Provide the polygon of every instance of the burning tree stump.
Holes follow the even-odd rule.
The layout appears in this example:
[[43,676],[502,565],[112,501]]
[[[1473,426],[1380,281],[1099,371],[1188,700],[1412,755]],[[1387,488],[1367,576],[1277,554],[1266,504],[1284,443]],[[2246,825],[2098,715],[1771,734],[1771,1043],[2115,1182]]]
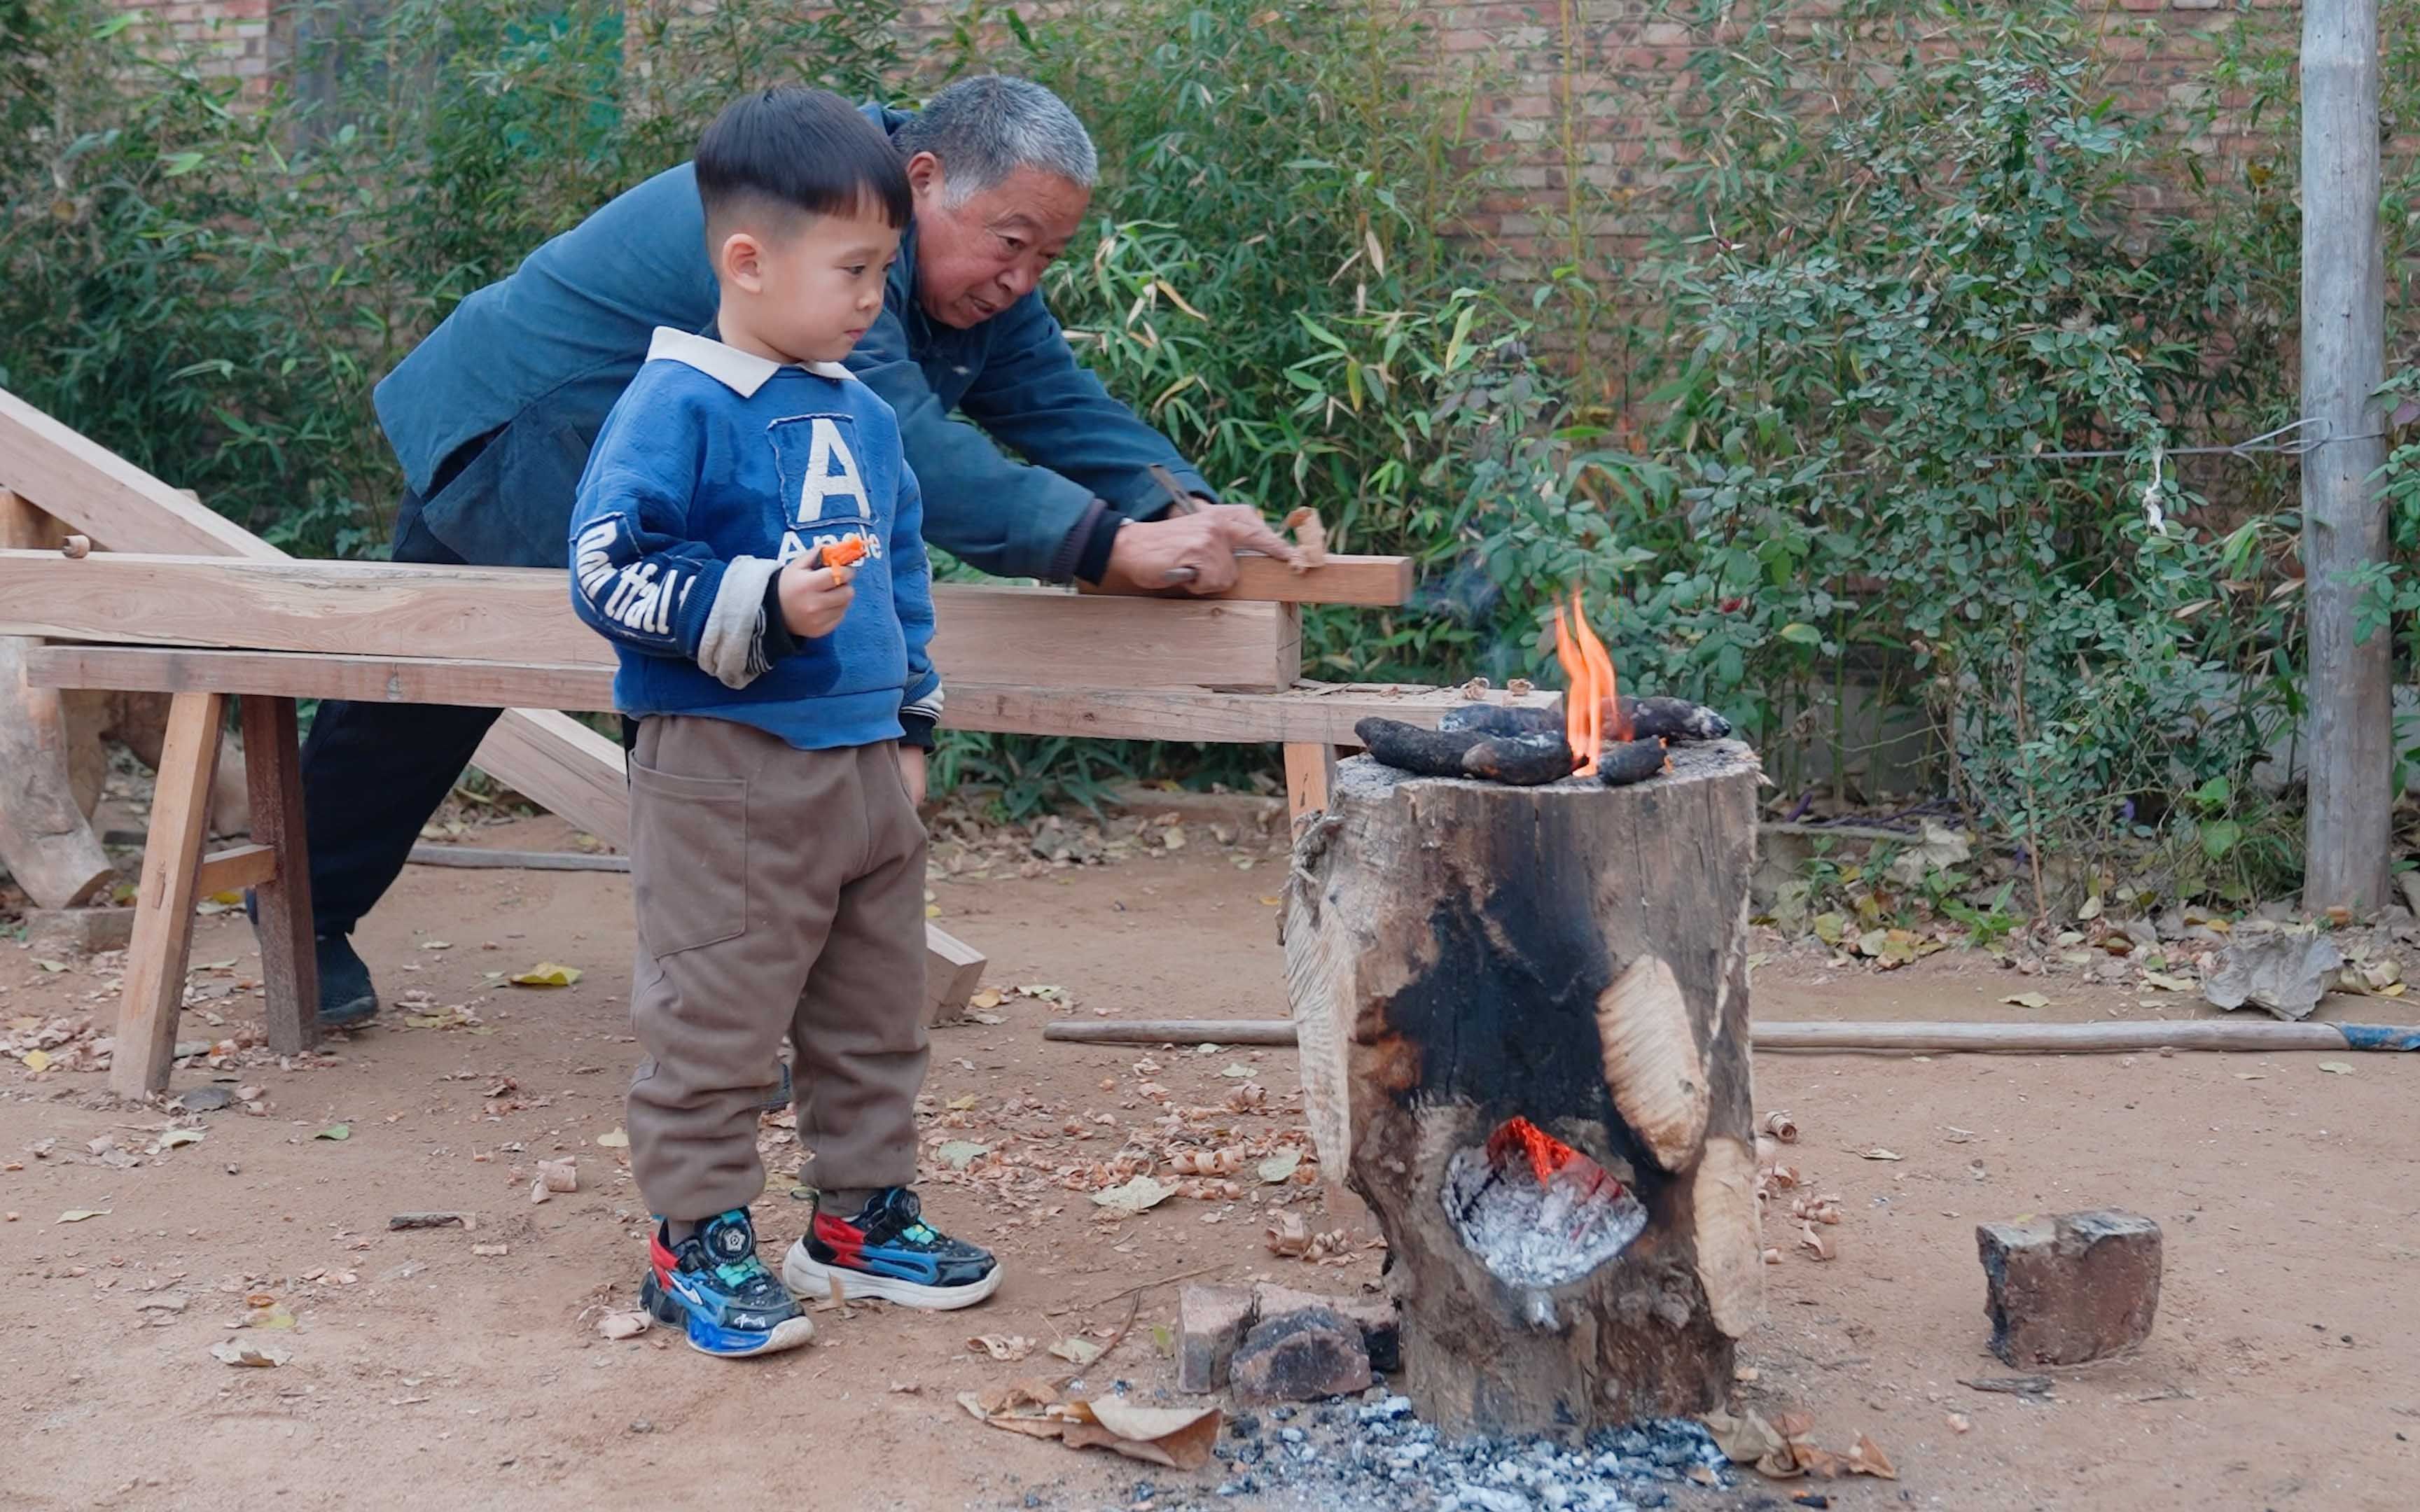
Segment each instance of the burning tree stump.
[[1579,1434],[1600,1426],[1719,1406],[1732,1382],[1734,1345],[1761,1309],[1761,1260],[1755,1196],[1746,949],[1758,767],[1744,745],[1718,742],[1672,748],[1673,770],[1624,788],[1578,778],[1535,788],[1411,776],[1364,758],[1342,764],[1325,817],[1298,841],[1283,933],[1307,1104],[1321,1160],[1372,1204],[1389,1243],[1388,1276],[1402,1305],[1406,1389],[1424,1417],[1447,1432]]

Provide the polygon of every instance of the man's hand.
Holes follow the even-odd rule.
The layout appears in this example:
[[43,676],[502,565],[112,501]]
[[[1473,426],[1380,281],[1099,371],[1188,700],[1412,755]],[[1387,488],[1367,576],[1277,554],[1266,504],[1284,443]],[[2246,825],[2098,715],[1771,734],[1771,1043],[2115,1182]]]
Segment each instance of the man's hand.
[[920,807],[925,799],[927,788],[927,753],[923,748],[902,742],[896,748],[902,782],[913,806]]
[[795,638],[813,639],[827,636],[838,626],[854,599],[849,568],[809,567],[807,557],[800,555],[784,565],[779,579],[778,595],[785,626]]
[[1246,550],[1260,552],[1292,564],[1297,550],[1276,532],[1254,508],[1245,505],[1207,505],[1194,512],[1154,521],[1132,521],[1117,531],[1102,587],[1130,593],[1157,593],[1171,587],[1170,573],[1178,568],[1191,568],[1195,576],[1181,588],[1194,594],[1217,594],[1231,588],[1236,580],[1235,553]]

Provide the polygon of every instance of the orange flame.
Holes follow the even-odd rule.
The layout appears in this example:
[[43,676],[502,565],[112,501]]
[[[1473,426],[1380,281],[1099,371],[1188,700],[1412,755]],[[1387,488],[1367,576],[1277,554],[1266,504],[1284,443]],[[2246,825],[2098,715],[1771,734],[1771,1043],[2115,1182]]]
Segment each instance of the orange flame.
[[1500,1126],[1489,1138],[1484,1149],[1491,1166],[1500,1173],[1517,1159],[1526,1159],[1539,1186],[1544,1187],[1565,1169],[1577,1166],[1574,1174],[1582,1191],[1590,1196],[1608,1186],[1618,1196],[1623,1189],[1619,1181],[1589,1157],[1545,1132],[1528,1119],[1516,1116]]
[[1567,617],[1564,605],[1555,606],[1556,652],[1567,678],[1566,711],[1567,740],[1574,752],[1575,776],[1595,776],[1606,737],[1624,742],[1633,738],[1632,726],[1620,708],[1618,679],[1606,649],[1590,626],[1580,591],[1574,590]]

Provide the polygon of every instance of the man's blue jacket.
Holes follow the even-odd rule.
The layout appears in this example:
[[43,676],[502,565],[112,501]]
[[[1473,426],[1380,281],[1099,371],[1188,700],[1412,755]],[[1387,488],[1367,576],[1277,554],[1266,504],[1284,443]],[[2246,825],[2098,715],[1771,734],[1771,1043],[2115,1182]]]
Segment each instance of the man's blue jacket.
[[[575,488],[604,418],[644,360],[655,327],[704,333],[713,325],[718,301],[692,170],[686,162],[628,191],[531,255],[513,274],[471,295],[375,389],[375,406],[432,535],[471,563],[561,567]],[[929,321],[915,297],[916,242],[911,226],[889,278],[884,312],[845,363],[897,412],[906,457],[923,486],[925,539],[979,567],[1001,575],[1066,580],[1113,517],[1148,518],[1168,505],[1147,469],[1162,464],[1190,491],[1212,492],[1169,441],[1109,394],[1075,356],[1037,290],[970,331]],[[866,113],[890,131],[909,117],[871,104]]]

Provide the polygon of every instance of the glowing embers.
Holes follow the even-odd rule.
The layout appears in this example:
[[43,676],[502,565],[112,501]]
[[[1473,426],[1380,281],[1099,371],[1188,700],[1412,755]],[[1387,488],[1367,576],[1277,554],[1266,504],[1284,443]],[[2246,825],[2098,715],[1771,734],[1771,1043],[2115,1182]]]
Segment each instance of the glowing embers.
[[1646,1227],[1646,1209],[1621,1182],[1588,1156],[1521,1117],[1501,1125],[1481,1147],[1458,1149],[1449,1160],[1442,1197],[1459,1239],[1498,1279],[1514,1288],[1547,1288],[1576,1281],[1622,1251]]

